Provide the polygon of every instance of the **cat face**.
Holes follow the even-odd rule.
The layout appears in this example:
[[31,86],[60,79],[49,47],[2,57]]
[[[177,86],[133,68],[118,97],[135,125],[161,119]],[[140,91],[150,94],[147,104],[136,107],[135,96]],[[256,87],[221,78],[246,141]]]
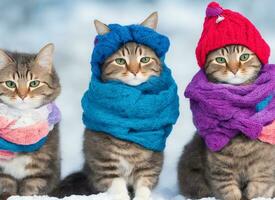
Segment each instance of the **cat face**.
[[129,85],[135,86],[147,81],[151,76],[159,76],[161,71],[161,67],[159,59],[156,55],[153,50],[146,46],[142,45],[132,42],[126,44],[122,47],[105,61],[102,67],[102,81],[111,80],[118,80],[125,83]]
[[231,84],[235,85],[251,83],[256,79],[261,68],[261,63],[256,55],[246,47],[239,45],[229,45],[209,53],[206,60],[205,71],[209,81],[216,82]]
[[53,54],[54,48],[53,44],[49,44],[42,48],[37,55],[14,53],[6,52],[0,49],[0,102],[1,102],[15,108],[20,109],[30,109],[37,108],[52,101],[59,95],[60,91],[60,86],[58,77],[53,67]]
[[[134,42],[129,42],[124,45],[117,51],[103,62],[102,69],[101,68],[102,73],[101,77],[103,81],[112,80],[117,80],[129,85],[136,86],[147,81],[151,76],[159,76],[161,72],[161,63],[159,59],[155,53],[152,49],[144,45],[138,44]],[[143,23],[142,21],[141,25],[154,29],[156,29],[157,23],[157,13],[152,13]],[[95,26],[98,34],[105,34],[110,32],[109,27],[95,19]]]

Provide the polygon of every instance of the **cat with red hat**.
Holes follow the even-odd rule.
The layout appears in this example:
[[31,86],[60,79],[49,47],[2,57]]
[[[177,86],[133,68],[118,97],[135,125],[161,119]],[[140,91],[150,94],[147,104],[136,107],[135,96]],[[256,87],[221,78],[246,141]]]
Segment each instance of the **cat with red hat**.
[[248,19],[239,13],[231,10],[222,8],[218,3],[213,2],[208,5],[202,33],[196,49],[196,57],[200,70],[193,78],[185,90],[185,97],[190,98],[190,105],[193,115],[193,121],[197,131],[193,139],[185,147],[178,166],[179,191],[186,197],[193,199],[208,197],[214,197],[219,199],[232,200],[251,199],[260,197],[271,198],[275,196],[275,127],[274,123],[275,117],[275,65],[269,64],[270,48],[257,29]]

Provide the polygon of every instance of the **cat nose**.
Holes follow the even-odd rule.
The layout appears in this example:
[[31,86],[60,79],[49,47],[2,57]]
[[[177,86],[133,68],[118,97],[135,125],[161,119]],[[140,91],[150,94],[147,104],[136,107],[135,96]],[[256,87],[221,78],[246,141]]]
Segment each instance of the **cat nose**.
[[18,95],[23,101],[27,96],[28,95],[27,91],[18,91]]
[[23,100],[28,96],[25,94],[18,94],[19,97]]
[[238,72],[240,65],[239,67],[239,63],[232,61],[233,62],[229,62],[228,64],[228,68],[234,75]]
[[139,69],[135,69],[137,70],[130,70],[130,72],[136,76],[139,71]]
[[235,75],[238,71],[240,69],[236,68],[233,68],[229,70]]
[[237,63],[229,63],[228,67],[228,71],[229,69],[234,75],[238,72],[239,68],[239,67]]

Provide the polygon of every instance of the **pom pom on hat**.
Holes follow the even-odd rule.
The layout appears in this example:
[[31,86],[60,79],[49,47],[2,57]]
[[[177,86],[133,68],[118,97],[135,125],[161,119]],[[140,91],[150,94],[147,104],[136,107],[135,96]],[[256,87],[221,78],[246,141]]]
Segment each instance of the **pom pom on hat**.
[[196,49],[196,54],[198,65],[202,68],[204,67],[207,55],[212,51],[223,47],[229,45],[241,45],[245,46],[255,53],[258,57],[262,64],[267,64],[270,54],[270,48],[254,25],[245,17],[239,13],[227,9],[223,9],[217,2],[211,2],[207,7],[206,11],[206,15],[205,19],[202,33]]
[[206,17],[219,17],[216,19],[216,23],[219,23],[224,20],[224,17],[222,16],[221,15],[223,11],[223,9],[218,3],[214,2],[213,2],[209,4],[206,10]]
[[223,9],[218,3],[214,2],[213,2],[209,4],[206,10],[206,16],[209,17],[213,17],[221,15],[223,11]]

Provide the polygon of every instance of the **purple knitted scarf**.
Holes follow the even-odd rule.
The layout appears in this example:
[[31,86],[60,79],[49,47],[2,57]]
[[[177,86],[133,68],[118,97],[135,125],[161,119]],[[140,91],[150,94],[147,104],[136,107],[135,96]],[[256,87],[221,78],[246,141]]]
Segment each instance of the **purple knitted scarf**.
[[232,138],[241,133],[253,140],[258,138],[264,126],[271,123],[275,118],[275,98],[271,98],[267,105],[257,113],[256,106],[259,102],[261,102],[269,96],[274,94],[275,88],[275,65],[268,64],[263,67],[257,80],[252,84],[241,86],[237,86],[226,84],[217,84],[209,82],[203,70],[199,71],[188,86],[185,92],[185,96],[190,99],[190,106],[193,113],[193,121],[200,135],[204,140],[209,149],[213,151],[218,151],[228,144]]

